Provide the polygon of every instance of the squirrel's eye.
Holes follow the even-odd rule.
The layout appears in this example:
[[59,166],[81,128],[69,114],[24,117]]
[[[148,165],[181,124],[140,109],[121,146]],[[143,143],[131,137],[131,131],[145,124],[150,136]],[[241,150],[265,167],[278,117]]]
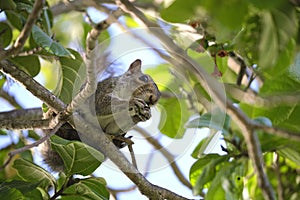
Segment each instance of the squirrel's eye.
[[140,80],[144,82],[148,82],[148,76],[146,75],[142,75],[144,76],[139,77],[139,81]]

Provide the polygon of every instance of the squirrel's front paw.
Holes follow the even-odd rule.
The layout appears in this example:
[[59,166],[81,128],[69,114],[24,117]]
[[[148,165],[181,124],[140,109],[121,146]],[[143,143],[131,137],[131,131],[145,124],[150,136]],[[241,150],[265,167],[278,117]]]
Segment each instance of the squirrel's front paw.
[[138,98],[134,98],[133,100],[132,98],[131,107],[130,105],[129,110],[131,117],[137,117],[141,120],[139,121],[145,121],[151,118],[151,112],[150,108],[147,103],[143,100]]

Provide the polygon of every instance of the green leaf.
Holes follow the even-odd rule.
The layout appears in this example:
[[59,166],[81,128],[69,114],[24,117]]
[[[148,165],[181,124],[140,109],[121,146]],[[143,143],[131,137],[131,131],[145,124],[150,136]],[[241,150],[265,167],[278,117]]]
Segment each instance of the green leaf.
[[[171,5],[164,9],[160,12],[162,18],[167,21],[172,22],[184,22],[189,19],[194,15],[194,12],[197,7],[199,3],[197,1],[191,0],[184,0],[186,1],[179,0],[175,0]],[[177,13],[181,12],[180,13],[180,14]]]
[[[260,117],[263,116],[271,120],[271,121],[274,126],[283,128],[292,131],[300,131],[300,126],[297,122],[300,116],[300,104],[289,105],[291,104],[285,104],[279,105],[275,107],[258,107],[244,104],[240,104],[240,106],[244,112],[245,112],[252,118]],[[298,92],[300,87],[300,80],[299,76],[300,62],[297,62],[300,60],[300,56],[297,57],[295,64],[284,73],[280,76],[272,77],[274,78],[265,79],[264,83],[262,87],[259,92],[259,95],[265,97],[269,96],[284,95],[288,93]]]
[[207,193],[205,197],[205,199],[211,200],[218,199],[242,199],[243,183],[242,177],[244,177],[246,172],[246,161],[248,160],[237,161],[235,160],[231,162],[227,162],[221,166],[219,171],[216,174],[216,175],[212,181]]
[[191,57],[198,63],[209,73],[213,73],[215,64],[213,60],[212,56],[209,55],[208,52],[199,53],[199,52],[194,51],[190,49],[189,48],[187,52],[190,57]]
[[39,183],[39,186],[46,189],[50,187],[48,186],[54,186],[56,185],[56,181],[54,177],[45,170],[39,166],[26,160],[22,159],[17,159],[16,161],[15,159],[13,166],[17,171],[18,174],[23,180],[34,183]]
[[198,159],[200,154],[201,156],[203,152],[199,152],[203,149],[204,149],[204,145],[208,146],[207,145],[207,143],[209,138],[208,137],[204,137],[206,138],[203,138],[195,148],[192,153],[191,156],[196,159]]
[[167,91],[169,90],[169,86],[173,83],[174,77],[170,72],[170,65],[168,64],[161,64],[154,68],[149,68],[145,70],[145,73],[150,75],[157,84],[159,90],[162,91]]
[[161,118],[159,126],[159,128],[161,132],[169,137],[174,138],[182,138],[185,132],[184,126],[184,122],[185,124],[189,118],[189,113],[187,104],[184,100],[180,99],[175,98],[177,97],[172,97],[170,98],[164,99],[160,99],[159,103],[161,111]]
[[220,113],[213,113],[215,114],[210,113],[206,113],[190,121],[186,124],[185,125],[186,128],[209,128],[222,131],[222,132],[227,133],[228,131],[230,121],[230,117],[224,113],[222,115],[221,111]]
[[232,30],[239,29],[240,29],[245,17],[248,12],[248,2],[244,0],[229,0],[225,1],[213,0],[203,0],[201,4],[215,20],[219,23],[228,28]]
[[278,57],[279,46],[278,41],[279,40],[275,23],[270,12],[266,11],[262,13],[262,26],[264,27],[261,36],[261,40],[259,44],[259,55],[260,55],[258,64],[263,68],[266,68],[271,67],[275,65],[276,59],[273,59]]
[[24,195],[18,190],[14,188],[10,188],[12,189],[5,190],[0,192],[1,198],[4,199],[12,200],[19,199],[25,199]]
[[103,200],[108,200],[109,198],[109,193],[106,188],[106,183],[104,179],[102,178],[87,178],[89,179],[80,180],[80,182],[73,185],[67,188],[64,192],[61,198],[63,200],[75,200],[73,199],[80,200],[88,199]]
[[40,188],[37,188],[25,194],[25,196],[27,199],[42,200],[50,199],[50,197],[48,193],[44,190]]
[[3,192],[14,188],[18,190],[23,194],[25,194],[32,191],[33,190],[39,185],[39,183],[35,183],[29,182],[18,180],[13,180],[9,182],[5,182],[1,183],[0,188],[0,195]]
[[81,56],[77,51],[71,49],[67,49],[73,54],[74,58],[66,57],[60,57],[59,60],[61,64],[62,82],[62,84],[57,86],[56,92],[61,100],[66,103],[70,103],[72,99],[79,91],[85,79],[85,71],[86,69],[83,60]]
[[81,142],[77,141],[69,141],[61,138],[55,135],[51,137],[51,145],[54,150],[57,151],[60,156],[63,160],[65,167],[65,172],[68,177],[74,174],[79,174],[84,176],[89,175],[95,171],[99,166],[104,159],[104,155],[98,151],[91,147]]
[[279,153],[286,158],[290,159],[292,161],[298,165],[296,166],[300,166],[300,151],[298,147],[299,147],[299,143],[295,148],[291,148],[289,147],[279,150]]
[[38,56],[30,55],[26,56],[18,56],[11,58],[11,61],[23,70],[33,77],[35,77],[40,71],[41,65],[40,67],[40,62]]
[[59,43],[55,41],[39,28],[38,26],[34,25],[32,29],[32,34],[34,39],[36,43],[47,51],[57,56],[68,56],[72,54],[60,44]]
[[3,22],[0,22],[0,45],[3,49],[3,47],[7,47],[11,42],[12,38],[12,31],[10,27],[7,23]]
[[6,13],[5,14],[8,20],[14,27],[20,31],[22,30],[23,26],[23,24],[26,22],[22,19],[21,14],[20,16],[17,12],[8,10],[4,12]]
[[207,187],[207,184],[214,178],[216,171],[216,166],[225,161],[228,159],[228,156],[221,156],[217,154],[209,154],[197,160],[192,166],[189,173],[190,181],[193,186],[194,195],[201,194],[205,186]]
[[14,1],[12,0],[0,0],[0,9],[3,10],[12,10],[16,9],[16,5]]
[[[283,5],[277,9],[273,9],[269,11],[264,10],[261,14],[262,28],[261,37],[258,50],[259,58],[258,64],[263,70],[267,70],[272,69],[269,73],[272,77],[275,75],[271,73],[277,70],[271,68],[278,67],[279,72],[284,70],[289,66],[291,59],[290,52],[288,51],[294,50],[293,39],[291,39],[295,37],[298,30],[298,26],[297,19],[294,8],[290,5],[286,4],[287,5]],[[276,65],[279,60],[280,64]]]

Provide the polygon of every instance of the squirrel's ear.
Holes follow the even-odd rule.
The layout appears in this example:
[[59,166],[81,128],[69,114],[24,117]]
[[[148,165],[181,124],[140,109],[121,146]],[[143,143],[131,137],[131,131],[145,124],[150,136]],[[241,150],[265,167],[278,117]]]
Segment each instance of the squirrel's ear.
[[128,70],[128,72],[135,73],[136,72],[140,72],[141,70],[141,61],[142,60],[138,59],[134,61],[130,66]]

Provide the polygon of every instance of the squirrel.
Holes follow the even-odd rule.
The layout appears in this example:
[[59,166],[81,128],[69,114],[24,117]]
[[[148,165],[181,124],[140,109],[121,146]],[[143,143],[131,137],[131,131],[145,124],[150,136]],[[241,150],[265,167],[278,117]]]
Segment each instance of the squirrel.
[[[99,123],[104,133],[113,136],[125,138],[125,134],[139,122],[148,120],[151,116],[150,106],[156,105],[161,95],[156,84],[149,75],[142,73],[141,68],[141,60],[137,58],[130,66],[127,72],[120,76],[108,78],[98,83],[96,93],[86,102],[96,106],[94,108]],[[46,164],[54,171],[63,171],[64,167],[62,159],[57,152],[51,149],[50,141],[48,139],[42,149],[42,155]],[[55,134],[65,139],[81,141],[77,131],[68,123],[64,123]],[[119,139],[112,139],[112,141],[118,149],[127,146],[125,142]]]

